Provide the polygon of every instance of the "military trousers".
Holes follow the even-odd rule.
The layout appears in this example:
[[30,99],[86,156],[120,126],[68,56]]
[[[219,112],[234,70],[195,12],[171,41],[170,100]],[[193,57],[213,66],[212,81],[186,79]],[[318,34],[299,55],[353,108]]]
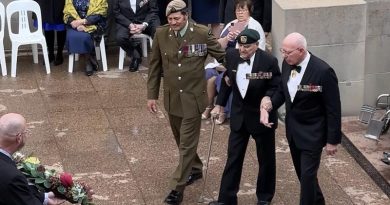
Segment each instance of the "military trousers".
[[203,165],[197,153],[197,150],[199,139],[201,123],[201,115],[193,118],[185,118],[172,115],[169,114],[169,119],[171,128],[177,145],[179,150],[179,161],[178,165],[176,169],[172,175],[170,182],[170,189],[178,191],[183,192],[185,188],[187,180],[193,168],[196,169],[202,170]]

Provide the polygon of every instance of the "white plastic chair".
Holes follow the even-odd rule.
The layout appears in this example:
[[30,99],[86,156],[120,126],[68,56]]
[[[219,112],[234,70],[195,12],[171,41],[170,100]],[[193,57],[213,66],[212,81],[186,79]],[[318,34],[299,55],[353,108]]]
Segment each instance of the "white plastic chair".
[[[150,46],[151,48],[152,46],[153,41],[152,38],[150,36],[143,34],[136,34],[131,37],[132,38],[137,38],[141,39],[142,43],[142,47],[143,57],[147,57],[147,51],[148,49],[147,44],[147,40],[149,40]],[[123,70],[124,61],[126,53],[122,48],[120,48],[119,57],[119,63],[118,68],[121,70]]]
[[7,75],[7,71],[5,58],[4,45],[3,41],[4,37],[5,25],[5,9],[4,5],[0,2],[0,25],[1,23],[0,32],[0,64],[2,71],[2,75],[5,76]]
[[[106,53],[105,46],[104,36],[103,35],[98,48],[95,44],[96,59],[98,60],[102,60],[103,71],[107,71],[108,70]],[[74,61],[78,61],[79,57],[79,55],[78,54],[70,53],[69,55],[68,72],[72,74],[73,70]]]
[[[38,3],[34,1],[28,0],[20,0],[16,1],[13,1],[9,3],[6,9],[7,21],[10,39],[12,43],[12,52],[11,75],[12,77],[16,77],[16,67],[17,63],[18,49],[20,45],[25,45],[32,44],[33,56],[34,63],[38,63],[37,44],[41,44],[45,63],[46,71],[48,75],[50,72],[50,63],[49,63],[47,47],[45,38],[43,34],[42,27],[41,9]],[[38,26],[36,32],[31,32],[29,26],[29,20],[28,11],[35,13],[37,20]],[[11,16],[16,13],[20,14],[19,15],[19,28],[18,33],[13,33],[11,27]]]

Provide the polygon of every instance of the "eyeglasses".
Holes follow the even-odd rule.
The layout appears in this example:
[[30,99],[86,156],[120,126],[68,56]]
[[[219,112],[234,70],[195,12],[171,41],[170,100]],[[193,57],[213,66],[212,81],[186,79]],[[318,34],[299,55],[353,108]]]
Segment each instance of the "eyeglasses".
[[249,11],[248,9],[236,9],[235,12],[238,13],[245,13]]
[[295,50],[287,51],[282,48],[279,49],[282,54],[283,55],[287,56],[291,55],[294,51],[299,50],[299,48],[293,49]]

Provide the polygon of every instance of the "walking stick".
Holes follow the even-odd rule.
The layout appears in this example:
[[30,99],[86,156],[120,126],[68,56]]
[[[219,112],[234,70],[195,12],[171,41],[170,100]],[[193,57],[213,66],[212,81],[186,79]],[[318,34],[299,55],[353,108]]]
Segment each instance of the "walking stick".
[[215,120],[216,116],[215,115],[211,115],[211,124],[212,122],[211,134],[209,142],[207,158],[206,163],[206,167],[204,179],[202,190],[201,194],[198,200],[198,203],[203,203],[204,201],[204,194],[207,181],[208,173],[209,163],[211,152],[212,144],[214,135],[215,125]]

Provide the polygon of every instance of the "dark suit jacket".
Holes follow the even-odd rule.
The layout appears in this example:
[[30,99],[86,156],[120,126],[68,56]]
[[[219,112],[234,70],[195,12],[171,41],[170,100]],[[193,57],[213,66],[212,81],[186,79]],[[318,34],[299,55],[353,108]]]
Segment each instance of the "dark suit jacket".
[[219,17],[220,23],[222,23],[226,24],[230,22],[235,19],[236,19],[235,10],[235,6],[234,8],[235,1],[233,0],[220,0],[219,11]]
[[[227,69],[226,74],[230,77],[231,87],[227,86],[226,82],[222,80],[221,88],[217,98],[217,104],[220,105],[225,106],[231,92],[233,92],[233,97],[232,102],[230,124],[232,130],[239,131],[244,124],[250,133],[260,133],[265,131],[268,129],[260,123],[260,105],[261,99],[265,96],[272,96],[275,91],[276,91],[280,81],[280,72],[277,60],[276,58],[265,52],[260,49],[257,49],[253,64],[252,71],[251,73],[268,72],[272,72],[272,79],[256,79],[250,80],[244,100],[242,97],[238,89],[236,82],[236,75],[240,57],[238,49],[229,49],[226,55],[226,67]],[[272,111],[270,114],[270,119],[275,122],[274,129],[277,127],[277,118],[276,111]]]
[[42,205],[44,200],[44,193],[39,193],[36,187],[28,185],[26,177],[17,169],[15,163],[7,156],[0,152],[0,205]]
[[157,0],[148,0],[146,4],[140,2],[144,2],[147,0],[137,0],[137,3],[136,12],[133,11],[130,5],[130,1],[128,0],[115,0],[114,5],[113,11],[117,25],[117,26],[122,27],[128,28],[128,26],[132,23],[141,23],[145,22],[149,24],[150,25],[155,24],[156,21],[159,22],[158,11]]
[[291,71],[291,67],[284,60],[282,67],[282,80],[278,90],[272,98],[274,110],[286,102],[286,134],[289,141],[293,140],[296,145],[299,149],[312,150],[322,149],[326,143],[337,144],[341,143],[341,104],[337,77],[333,69],[327,63],[313,55],[311,55],[305,72],[301,81],[300,85],[314,85],[322,86],[322,92],[317,92],[297,91],[294,102],[292,102],[289,94],[287,84]]

